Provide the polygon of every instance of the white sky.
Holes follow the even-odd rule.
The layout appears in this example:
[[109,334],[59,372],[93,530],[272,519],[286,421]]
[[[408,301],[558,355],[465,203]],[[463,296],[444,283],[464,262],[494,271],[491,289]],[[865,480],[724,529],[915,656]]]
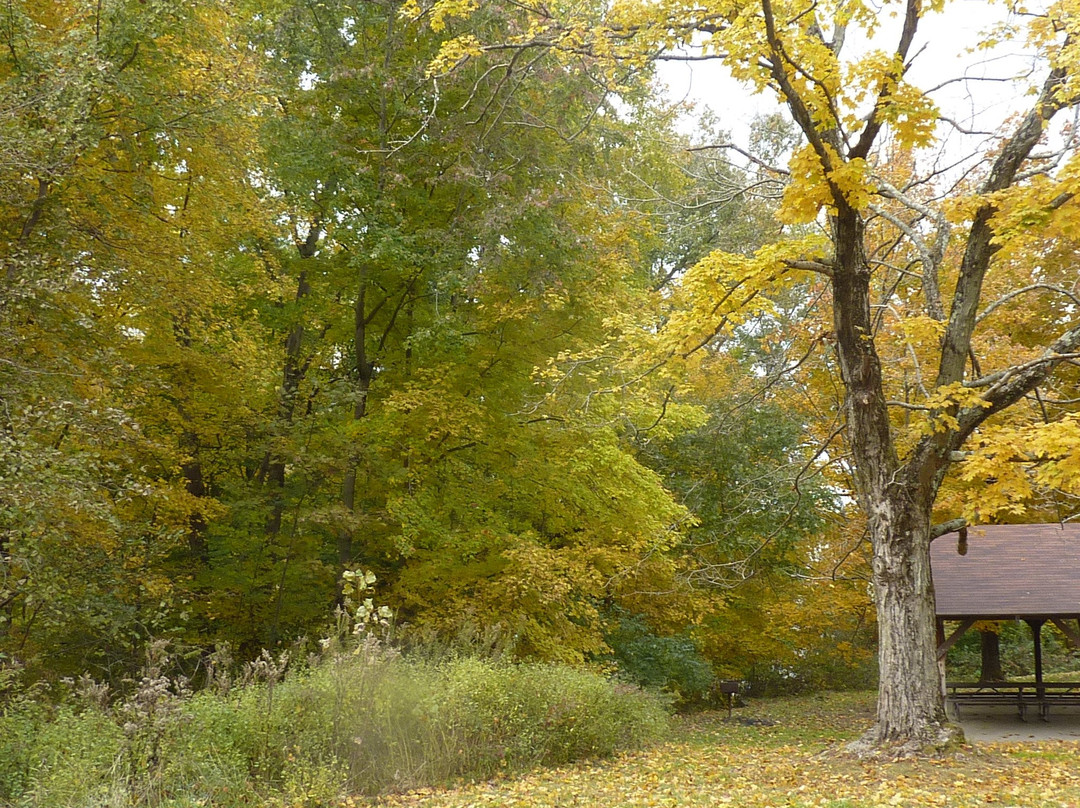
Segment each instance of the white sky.
[[[966,76],[978,78],[1021,76],[1030,72],[1034,60],[1023,52],[1023,42],[1014,42],[990,51],[974,51],[985,31],[1006,18],[1005,6],[985,0],[953,0],[942,14],[932,14],[921,21],[918,36],[910,52],[918,55],[908,76],[910,81],[924,90],[951,78]],[[699,109],[710,106],[736,142],[745,143],[754,116],[778,111],[777,99],[767,96],[751,96],[745,87],[731,78],[719,60],[703,62],[662,62],[658,75],[668,85],[672,99],[685,99]],[[933,94],[943,112],[966,128],[995,129],[1012,113],[1024,108],[1031,101],[1023,96],[1023,89],[1043,79],[1041,71],[1019,86],[995,82],[971,81],[954,84]],[[894,15],[903,8],[896,2],[886,5],[875,45],[891,51],[897,41],[901,20]],[[961,136],[942,127],[938,135],[948,135],[947,150],[954,153],[979,153],[986,136]],[[851,31],[844,51],[848,58],[869,48],[866,39],[857,40]]]

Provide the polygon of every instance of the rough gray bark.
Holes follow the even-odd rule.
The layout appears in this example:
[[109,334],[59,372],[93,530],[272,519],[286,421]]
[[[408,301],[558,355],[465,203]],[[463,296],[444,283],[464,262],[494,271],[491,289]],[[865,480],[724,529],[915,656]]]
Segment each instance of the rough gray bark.
[[868,520],[873,549],[873,580],[879,630],[879,690],[876,727],[864,740],[863,747],[896,746],[914,752],[949,744],[956,732],[947,722],[940,692],[936,654],[934,607],[929,558],[931,510],[946,465],[939,455],[927,454],[918,467],[903,466],[897,456],[884,395],[881,364],[874,344],[870,289],[870,271],[864,253],[863,223],[858,211],[840,207],[832,222],[835,257],[833,265],[833,314],[837,352],[847,396],[848,441],[855,458],[856,486]]
[[[873,580],[879,629],[880,678],[876,726],[852,748],[862,752],[888,746],[892,751],[913,752],[942,748],[960,736],[957,728],[946,721],[937,666],[933,591],[929,561],[932,506],[954,453],[986,418],[1011,405],[1047,378],[1066,354],[1080,347],[1080,325],[1064,332],[1039,360],[980,379],[968,379],[966,371],[984,280],[998,247],[993,242],[994,193],[1012,186],[1048,122],[1057,112],[1076,101],[1061,96],[1066,76],[1060,67],[1049,72],[1036,103],[1005,142],[980,190],[986,202],[975,212],[963,246],[963,257],[942,340],[937,386],[960,382],[983,390],[984,405],[963,409],[952,407],[930,416],[954,416],[957,426],[938,429],[918,442],[903,458],[898,456],[884,391],[881,364],[875,346],[870,279],[863,215],[828,178],[837,163],[869,155],[883,126],[875,106],[855,138],[836,128],[824,128],[790,78],[802,69],[789,57],[779,32],[784,24],[774,19],[771,0],[761,0],[768,47],[763,55],[774,82],[822,166],[832,195],[831,231],[833,255],[823,269],[832,284],[835,345],[845,391],[846,438],[851,454],[857,494],[868,519],[873,548]],[[922,10],[920,0],[909,0],[896,54],[904,68]],[[936,320],[944,314],[938,295],[937,266],[926,266],[928,309]],[[923,251],[923,260],[938,260],[945,254],[943,242],[939,249]],[[878,102],[887,99],[887,81]]]
[[955,738],[955,730],[947,723],[940,691],[934,627],[934,599],[930,578],[929,545],[925,519],[919,513],[911,520],[892,512],[887,527],[875,542],[873,568],[879,628],[879,665],[884,674],[880,677],[877,711],[877,724],[865,740],[874,745],[897,745],[913,752],[939,748]]

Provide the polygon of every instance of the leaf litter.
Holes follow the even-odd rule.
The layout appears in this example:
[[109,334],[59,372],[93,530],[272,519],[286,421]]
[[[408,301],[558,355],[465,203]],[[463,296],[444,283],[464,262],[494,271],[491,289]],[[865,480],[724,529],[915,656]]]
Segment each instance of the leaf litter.
[[1080,808],[1080,743],[1071,740],[967,745],[947,756],[888,762],[857,759],[843,752],[843,745],[863,732],[873,720],[873,694],[829,694],[751,702],[737,721],[728,721],[723,713],[706,713],[681,719],[672,741],[651,749],[628,753],[609,761],[595,761],[449,789],[406,793],[384,798],[379,804],[403,808],[500,808],[600,806],[636,808],[710,806],[740,808],[887,808],[893,806],[996,806],[1015,808]]

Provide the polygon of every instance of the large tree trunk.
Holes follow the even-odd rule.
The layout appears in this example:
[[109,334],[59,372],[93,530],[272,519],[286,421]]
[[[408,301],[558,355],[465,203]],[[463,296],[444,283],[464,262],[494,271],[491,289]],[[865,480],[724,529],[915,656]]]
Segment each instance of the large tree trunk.
[[980,678],[981,682],[1000,682],[1004,680],[1004,676],[1001,664],[1000,649],[1000,637],[996,631],[988,630],[980,630],[981,659]]
[[940,454],[918,454],[901,466],[894,443],[883,389],[881,365],[872,337],[874,325],[870,302],[870,272],[864,253],[864,224],[857,210],[841,207],[831,221],[836,254],[832,287],[836,346],[847,394],[847,438],[853,454],[856,488],[868,520],[873,549],[873,577],[879,632],[879,694],[876,726],[853,748],[860,752],[885,746],[901,752],[917,752],[949,743],[955,731],[946,721],[936,659],[935,612],[929,558],[931,509],[945,466]]
[[860,743],[915,753],[943,747],[957,737],[958,729],[948,723],[945,713],[936,654],[934,597],[930,571],[930,547],[929,502],[915,503],[910,501],[886,503],[871,526],[874,547],[873,579],[879,630],[879,687],[876,725]]
[[[191,431],[186,431],[181,436],[180,445],[190,453],[189,457],[181,466],[181,472],[185,480],[186,491],[197,499],[205,498],[208,493],[199,456],[199,436]],[[209,554],[206,533],[208,526],[204,515],[196,509],[188,517],[188,549],[192,558],[204,565],[209,561]]]
[[[360,275],[357,297],[354,308],[354,329],[353,346],[354,352],[355,400],[353,414],[353,421],[360,421],[366,416],[368,396],[374,374],[375,365],[367,353],[367,333],[368,312],[366,306],[366,273],[362,271]],[[354,449],[350,456],[342,487],[342,505],[348,515],[355,510],[358,455]],[[337,549],[339,565],[344,570],[352,563],[354,554],[353,541],[353,526],[346,525],[339,528],[337,535]]]
[[[275,429],[283,433],[287,431],[293,421],[299,391],[311,360],[303,357],[305,327],[302,316],[298,313],[284,341],[284,353],[282,369],[282,382],[279,395]],[[261,483],[264,479],[270,486],[270,512],[266,525],[267,536],[274,537],[280,535],[285,504],[286,458],[280,451],[272,447],[266,454],[258,476]],[[321,221],[317,216],[311,224],[305,240],[297,245],[299,257],[305,261],[316,257],[319,243]],[[300,302],[311,293],[307,267],[303,264],[297,278],[295,301]]]
[[[276,428],[284,432],[292,423],[300,385],[306,372],[306,366],[302,359],[302,349],[305,329],[302,321],[298,318],[291,328],[285,342],[285,352],[282,373],[282,382],[278,405]],[[280,535],[285,504],[286,458],[279,450],[272,449],[267,453],[264,465],[266,470],[265,479],[270,485],[270,512],[266,525],[267,536]],[[298,301],[307,296],[310,291],[306,270],[301,270],[298,277],[296,297]]]
[[[730,22],[708,32],[717,40],[750,36],[762,50],[758,80],[768,80],[778,91],[822,169],[815,181],[827,187],[833,256],[825,260],[789,260],[788,267],[822,272],[832,279],[835,344],[845,392],[846,438],[857,494],[868,519],[874,550],[874,579],[880,635],[880,696],[877,726],[863,744],[920,748],[949,740],[954,730],[946,723],[936,668],[933,594],[929,569],[930,517],[936,493],[953,455],[984,420],[1019,401],[1080,346],[1080,326],[1075,325],[1048,345],[1041,361],[997,372],[980,387],[982,400],[969,406],[927,403],[933,433],[920,437],[901,462],[893,438],[879,358],[873,340],[880,324],[872,310],[863,212],[867,209],[865,196],[882,195],[903,203],[916,216],[907,223],[881,212],[873,214],[895,224],[918,251],[927,316],[944,324],[935,388],[947,388],[973,381],[965,376],[987,271],[1000,245],[993,237],[999,194],[1023,178],[1025,164],[1055,114],[1080,102],[1071,82],[1070,57],[1078,42],[1074,35],[1065,36],[1038,98],[1001,147],[979,189],[982,202],[972,217],[946,322],[939,277],[951,230],[928,205],[871,180],[855,195],[841,168],[856,168],[859,175],[884,132],[895,86],[903,78],[926,2],[906,0],[903,23],[893,56],[895,66],[880,77],[877,103],[852,131],[834,107],[822,112],[819,83],[803,84],[805,60],[792,58],[807,40],[839,60],[845,26],[834,26],[833,39],[827,41],[812,7],[798,16],[807,20],[793,26],[788,7],[761,0],[753,29]],[[883,283],[877,309],[883,310],[900,285]],[[1074,199],[1073,191],[1066,190],[1046,207],[1047,213]],[[936,220],[938,232],[932,241],[918,236],[919,229]],[[803,177],[792,176],[792,187],[807,190]],[[900,255],[900,239],[888,251]]]

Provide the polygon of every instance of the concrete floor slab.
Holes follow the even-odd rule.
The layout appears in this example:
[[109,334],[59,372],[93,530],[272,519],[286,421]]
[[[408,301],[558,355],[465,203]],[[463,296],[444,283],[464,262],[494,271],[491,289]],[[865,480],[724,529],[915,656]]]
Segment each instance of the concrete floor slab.
[[1073,706],[1052,708],[1047,720],[1039,719],[1038,710],[1029,708],[1025,720],[1019,717],[1015,708],[1004,706],[965,707],[961,709],[958,720],[969,743],[990,743],[997,742],[1010,743],[1055,740],[1080,741],[1080,707]]

